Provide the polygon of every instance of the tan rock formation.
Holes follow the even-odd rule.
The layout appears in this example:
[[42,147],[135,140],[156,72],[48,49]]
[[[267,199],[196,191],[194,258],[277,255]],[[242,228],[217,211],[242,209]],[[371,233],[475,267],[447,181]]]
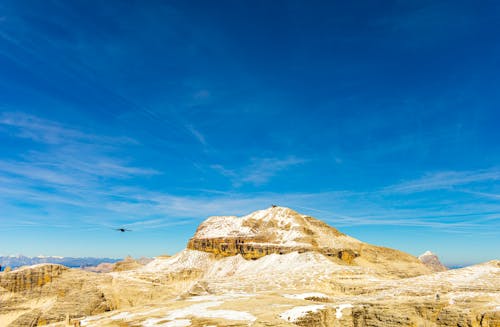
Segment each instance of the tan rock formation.
[[374,269],[403,277],[414,276],[429,273],[429,269],[416,258],[400,251],[371,245],[360,241],[344,234],[323,222],[312,217],[300,214],[288,208],[274,206],[268,209],[255,212],[240,218],[232,216],[220,216],[210,217],[199,226],[193,238],[189,240],[187,248],[212,253],[222,257],[240,254],[247,259],[256,259],[273,253],[278,254],[313,251],[338,259],[344,264],[365,266]]
[[115,263],[114,267],[113,267],[112,271],[116,272],[119,271],[124,271],[136,269],[143,266],[143,265],[138,262],[128,255],[124,260]]
[[430,251],[426,251],[426,252],[419,256],[418,259],[433,271],[435,272],[439,272],[448,270],[448,268],[441,263],[437,255],[436,255]]
[[14,271],[4,271],[0,276],[0,286],[6,290],[12,292],[18,292],[29,291],[41,287],[59,277],[62,273],[68,269],[64,266],[51,264],[41,264],[39,265],[24,267],[18,269]]
[[120,271],[124,271],[136,269],[152,261],[154,259],[143,257],[136,260],[129,256],[127,256],[124,260],[114,263],[102,263],[96,266],[86,267],[82,268],[83,270],[91,272],[102,273],[106,273]]
[[4,314],[16,319],[11,322],[11,326],[36,326],[51,322],[64,320],[67,314],[78,317],[109,311],[114,308],[112,302],[108,300],[99,285],[111,282],[110,277],[102,278],[98,275],[85,272],[78,269],[70,269],[61,265],[49,264],[42,264],[23,268],[0,274],[0,298],[5,306],[0,307],[0,322]]

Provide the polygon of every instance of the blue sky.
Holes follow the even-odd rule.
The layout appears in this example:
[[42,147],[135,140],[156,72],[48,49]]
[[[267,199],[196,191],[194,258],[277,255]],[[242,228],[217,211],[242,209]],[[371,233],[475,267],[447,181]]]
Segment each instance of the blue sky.
[[[368,3],[312,1],[5,1],[0,6],[0,254],[96,256],[152,256],[181,250],[200,222],[210,215],[241,215],[276,203],[312,215],[365,242],[394,247],[417,255],[429,249],[439,254],[446,264],[462,264],[497,259],[500,248],[500,63],[500,4],[488,1],[375,1]],[[134,231],[120,234],[110,229],[125,226]]]

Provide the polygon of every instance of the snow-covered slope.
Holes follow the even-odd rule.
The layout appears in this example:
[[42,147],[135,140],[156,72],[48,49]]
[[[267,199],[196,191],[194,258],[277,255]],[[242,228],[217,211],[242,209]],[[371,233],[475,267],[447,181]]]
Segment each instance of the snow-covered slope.
[[50,256],[45,256],[41,255],[34,257],[29,257],[22,255],[10,255],[8,256],[0,256],[0,266],[3,268],[8,266],[14,268],[44,263],[60,264],[69,267],[77,267],[96,266],[101,263],[113,263],[118,261],[122,259],[103,258],[81,257],[83,258],[72,257]]
[[344,234],[322,222],[309,216],[300,214],[289,208],[273,206],[267,209],[257,211],[243,217],[229,216],[214,216],[209,218],[202,223],[197,230],[193,238],[198,239],[227,238],[238,238],[249,239],[253,242],[273,244],[284,246],[291,246],[314,247],[320,245],[326,247],[342,247],[361,242]]

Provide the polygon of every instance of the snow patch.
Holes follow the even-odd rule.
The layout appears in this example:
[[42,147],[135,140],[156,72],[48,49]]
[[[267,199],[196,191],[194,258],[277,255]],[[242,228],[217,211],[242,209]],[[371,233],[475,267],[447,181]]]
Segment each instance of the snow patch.
[[256,317],[247,312],[232,310],[208,310],[208,308],[215,307],[224,303],[219,301],[213,301],[215,302],[202,303],[198,303],[185,308],[175,310],[170,312],[169,315],[164,318],[166,320],[175,320],[181,318],[185,318],[191,316],[203,318],[218,318],[230,320],[245,321],[255,321]]
[[227,294],[219,295],[208,295],[194,296],[187,299],[187,301],[193,302],[212,301],[230,300],[234,300],[243,299],[256,296],[254,295],[256,294],[242,293],[225,293]]
[[205,221],[200,227],[201,227],[196,233],[196,238],[213,238],[233,236],[253,236],[254,234],[250,228],[246,226],[242,226],[243,220],[235,216],[212,216]]
[[347,308],[351,308],[354,306],[351,304],[340,304],[336,309],[336,317],[337,319],[341,319],[342,317],[343,316],[342,311]]
[[325,308],[325,305],[311,305],[307,306],[303,306],[295,307],[280,314],[280,318],[287,321],[294,322],[307,315],[307,314],[316,312]]
[[311,293],[293,294],[284,294],[283,296],[286,298],[296,299],[300,299],[304,300],[308,298],[317,298],[328,299],[329,297],[329,296],[322,293],[316,292],[309,292]]
[[265,227],[270,234],[274,234],[273,243],[269,244],[278,244],[286,246],[295,246],[304,245],[304,243],[294,241],[305,236],[300,229],[301,225],[296,221],[297,217],[301,218],[302,216],[287,208],[277,207],[264,210],[260,210],[240,218],[235,216],[214,216],[210,217],[204,222],[200,226],[195,235],[196,238],[210,238],[233,237],[241,237],[248,238],[255,237],[263,232],[249,227],[256,221],[262,224],[272,222],[273,227]]
[[186,249],[169,258],[157,258],[152,261],[146,265],[138,269],[137,272],[153,273],[158,272],[166,273],[173,272],[181,271],[187,269],[203,269],[209,266],[213,256],[209,253],[195,250]]
[[186,327],[191,325],[191,321],[188,319],[179,319],[181,320],[177,320],[171,321],[161,326],[170,327]]
[[188,319],[182,319],[169,321],[165,323],[160,323],[160,321],[164,321],[166,319],[160,318],[152,318],[145,320],[142,324],[143,327],[186,327],[191,325],[191,321]]
[[128,312],[121,312],[121,313],[111,316],[110,319],[115,320],[126,319],[134,317],[134,314],[132,314]]

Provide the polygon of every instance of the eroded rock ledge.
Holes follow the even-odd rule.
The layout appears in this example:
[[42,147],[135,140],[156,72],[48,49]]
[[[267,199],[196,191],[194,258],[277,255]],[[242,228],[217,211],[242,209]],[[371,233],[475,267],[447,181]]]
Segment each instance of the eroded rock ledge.
[[240,254],[246,259],[257,259],[270,254],[284,254],[293,252],[297,252],[301,253],[311,251],[316,251],[321,253],[330,257],[335,257],[350,265],[354,259],[360,254],[350,249],[321,248],[302,246],[281,246],[277,244],[267,243],[263,243],[261,239],[253,238],[191,238],[186,246],[189,249],[207,252],[223,257],[232,256]]
[[46,284],[52,282],[52,280],[60,276],[63,272],[68,270],[68,268],[64,266],[55,264],[42,264],[42,265],[23,268],[6,273],[0,274],[0,287],[1,287],[11,292],[20,292],[32,290],[37,287],[41,287]]

